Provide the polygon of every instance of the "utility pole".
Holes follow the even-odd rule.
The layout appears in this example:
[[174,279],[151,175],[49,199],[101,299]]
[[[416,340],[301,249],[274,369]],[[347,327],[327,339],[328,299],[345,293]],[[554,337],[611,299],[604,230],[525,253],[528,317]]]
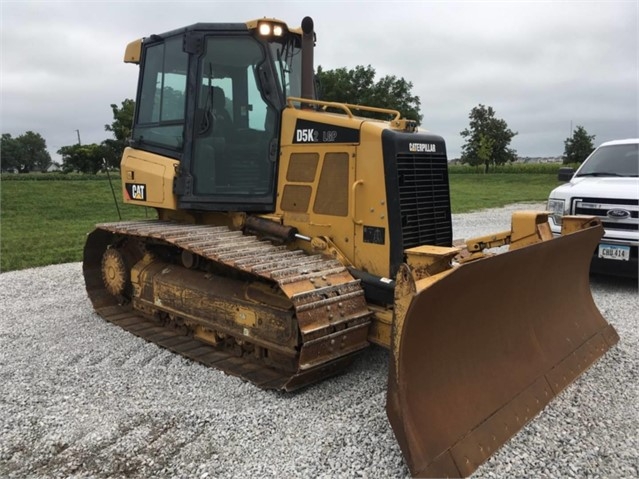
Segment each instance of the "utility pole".
[[80,134],[80,133],[79,129],[74,130],[76,131],[78,140],[78,145],[81,145]]

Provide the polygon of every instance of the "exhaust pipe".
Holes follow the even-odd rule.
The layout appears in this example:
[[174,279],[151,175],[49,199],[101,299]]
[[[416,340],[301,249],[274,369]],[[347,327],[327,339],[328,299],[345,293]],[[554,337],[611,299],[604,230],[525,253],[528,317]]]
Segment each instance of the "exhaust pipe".
[[315,99],[314,84],[314,45],[315,41],[314,24],[312,18],[307,16],[302,21],[301,25],[303,34],[302,35],[302,48],[301,97],[309,99]]

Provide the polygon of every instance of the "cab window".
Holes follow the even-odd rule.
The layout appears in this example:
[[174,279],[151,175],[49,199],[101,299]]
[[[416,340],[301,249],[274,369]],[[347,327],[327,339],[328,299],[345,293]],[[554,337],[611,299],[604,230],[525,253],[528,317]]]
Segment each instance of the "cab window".
[[136,122],[133,133],[133,139],[137,141],[178,150],[182,149],[184,140],[184,122],[185,116],[188,55],[182,51],[182,39],[178,37],[150,47],[146,49],[140,96]]

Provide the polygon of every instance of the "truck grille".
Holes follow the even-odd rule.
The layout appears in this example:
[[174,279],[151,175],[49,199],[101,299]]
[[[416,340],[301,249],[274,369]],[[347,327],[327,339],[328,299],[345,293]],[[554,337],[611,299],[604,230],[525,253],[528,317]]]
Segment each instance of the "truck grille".
[[399,199],[404,249],[421,245],[451,246],[452,242],[452,230],[449,193],[447,160],[445,155],[413,154],[402,153],[396,156],[399,184]]
[[[585,198],[577,198],[573,200],[572,209],[574,214],[595,216],[599,217],[605,229],[628,231],[639,231],[639,200],[631,199]],[[624,210],[630,213],[626,218],[615,219],[608,216],[608,213],[614,210]]]

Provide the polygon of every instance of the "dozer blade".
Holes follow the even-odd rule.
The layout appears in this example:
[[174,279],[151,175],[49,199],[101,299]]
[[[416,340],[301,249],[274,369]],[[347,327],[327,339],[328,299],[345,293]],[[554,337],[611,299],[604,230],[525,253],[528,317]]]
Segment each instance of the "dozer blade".
[[395,321],[387,401],[387,414],[412,475],[420,477],[456,477],[469,475],[548,404],[550,400],[575,379],[619,340],[617,333],[601,315],[593,300],[589,285],[589,262],[603,230],[600,225],[499,255],[464,264],[447,272],[437,281],[417,281],[408,286],[407,312],[402,321]]

